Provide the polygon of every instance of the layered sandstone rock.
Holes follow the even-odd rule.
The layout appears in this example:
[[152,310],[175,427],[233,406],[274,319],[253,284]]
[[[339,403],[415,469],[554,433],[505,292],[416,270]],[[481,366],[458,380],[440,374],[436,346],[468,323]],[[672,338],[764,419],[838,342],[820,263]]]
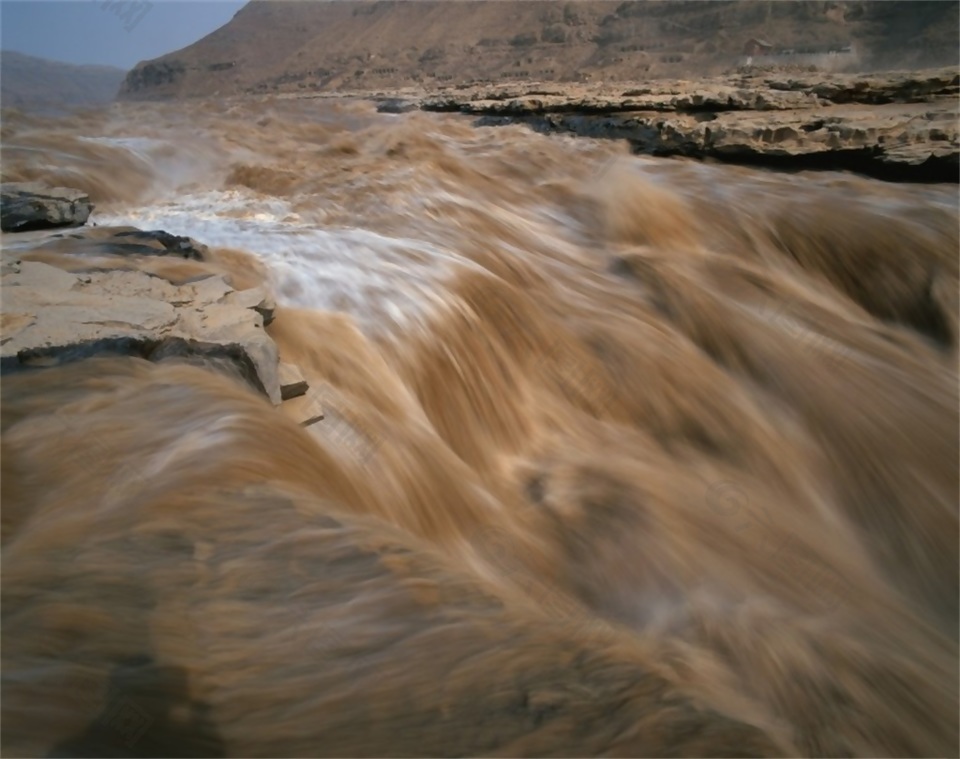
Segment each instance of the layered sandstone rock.
[[959,77],[953,69],[928,72],[829,76],[808,74],[790,78],[749,73],[721,79],[649,83],[643,87],[618,91],[603,86],[550,88],[536,86],[518,87],[468,88],[420,99],[420,108],[431,111],[454,111],[481,116],[479,124],[527,123],[538,130],[568,132],[589,137],[627,139],[637,152],[663,156],[675,155],[797,167],[852,169],[890,179],[957,181],[960,164],[960,136],[957,119]]
[[[125,264],[133,257],[171,255],[200,259],[205,248],[189,238],[125,228],[99,228],[71,234],[33,234],[5,240],[2,258],[2,338],[0,342],[0,369],[10,372],[106,354],[132,355],[154,360],[176,357],[187,359],[221,360],[277,405],[282,399],[277,347],[263,329],[274,308],[268,292],[261,288],[237,291],[220,276],[205,272],[178,283]],[[41,261],[70,262],[63,268]]]

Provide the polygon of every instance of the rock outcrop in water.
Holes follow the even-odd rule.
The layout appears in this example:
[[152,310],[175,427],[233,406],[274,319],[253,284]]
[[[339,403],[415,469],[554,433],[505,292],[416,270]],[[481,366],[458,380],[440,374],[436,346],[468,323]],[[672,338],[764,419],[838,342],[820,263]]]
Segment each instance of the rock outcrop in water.
[[960,79],[954,70],[941,70],[911,74],[825,76],[808,74],[792,77],[748,73],[724,79],[650,83],[642,88],[614,91],[609,88],[478,87],[422,98],[420,108],[430,111],[454,111],[481,116],[480,124],[527,123],[535,129],[630,141],[636,151],[659,156],[682,156],[795,168],[850,169],[892,180],[957,181],[960,168],[960,137],[956,117]]
[[[147,232],[131,228],[97,228],[75,233],[18,235],[13,241],[4,240],[2,284],[2,343],[0,347],[0,366],[5,373],[33,367],[54,365],[98,355],[130,355],[156,360],[177,356],[204,360],[219,359],[278,405],[291,391],[283,392],[276,345],[263,329],[273,316],[273,302],[262,288],[235,290],[222,277],[207,273],[176,282],[136,268],[143,256],[171,256],[201,261],[206,248],[190,239],[161,232]],[[69,261],[68,271],[43,260]]]
[[0,229],[6,232],[13,231],[17,232],[62,227],[73,227],[85,224],[94,207],[88,195],[83,191],[61,187],[51,188],[39,183],[15,183],[11,182],[0,185]]

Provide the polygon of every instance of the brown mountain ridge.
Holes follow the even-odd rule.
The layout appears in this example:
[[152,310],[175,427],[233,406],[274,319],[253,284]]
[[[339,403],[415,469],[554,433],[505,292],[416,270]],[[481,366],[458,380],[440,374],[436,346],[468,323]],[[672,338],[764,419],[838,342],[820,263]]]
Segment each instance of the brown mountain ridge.
[[714,75],[743,64],[750,53],[754,64],[847,71],[956,65],[960,46],[960,5],[956,2],[763,2],[756,0],[697,2],[581,2],[501,0],[364,1],[301,2],[251,1],[226,25],[186,48],[137,65],[128,75],[120,93],[124,99],[153,99],[292,91],[376,90],[409,87],[431,90],[458,84],[516,80],[569,81],[634,81],[641,79]]

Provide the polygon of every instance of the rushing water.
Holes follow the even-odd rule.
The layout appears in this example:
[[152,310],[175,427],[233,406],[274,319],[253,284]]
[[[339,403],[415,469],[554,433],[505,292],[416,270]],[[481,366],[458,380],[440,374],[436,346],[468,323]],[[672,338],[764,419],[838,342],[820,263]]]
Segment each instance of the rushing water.
[[[98,225],[129,224],[192,236],[213,248],[209,264],[242,288],[268,281],[280,305],[270,331],[285,360],[299,365],[324,405],[326,419],[305,430],[231,378],[192,366],[120,358],[90,361],[3,380],[3,745],[8,756],[706,755],[957,755],[958,478],[957,309],[958,198],[955,187],[889,184],[835,173],[786,174],[630,156],[624,144],[535,134],[522,127],[478,128],[461,116],[379,114],[366,102],[274,100],[217,104],[127,105],[48,122],[12,115],[3,121],[3,179],[38,179],[91,191]],[[188,263],[161,262],[157,273],[176,279]]]

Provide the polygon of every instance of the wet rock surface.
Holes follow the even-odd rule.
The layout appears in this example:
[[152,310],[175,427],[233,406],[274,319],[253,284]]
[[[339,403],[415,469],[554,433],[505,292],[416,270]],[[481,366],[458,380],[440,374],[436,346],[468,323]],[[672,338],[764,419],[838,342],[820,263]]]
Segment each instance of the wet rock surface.
[[50,187],[38,182],[21,183],[10,182],[0,185],[0,230],[7,232],[17,232],[65,227],[76,227],[85,224],[94,207],[87,193],[74,189],[59,187]]
[[5,242],[5,247],[26,245],[23,249],[88,258],[100,256],[132,257],[137,256],[172,256],[195,261],[203,261],[208,251],[206,246],[189,237],[173,235],[161,230],[146,231],[133,227],[89,227],[83,229],[57,232],[43,231],[19,234]]
[[957,181],[960,173],[960,139],[957,112],[960,78],[953,70],[863,75],[804,74],[790,77],[747,73],[714,80],[657,82],[615,91],[602,85],[541,88],[534,85],[460,89],[420,99],[421,110],[477,114],[480,126],[524,122],[539,131],[564,132],[599,138],[627,139],[637,152],[661,156],[684,156],[781,167],[850,169],[892,180]]
[[[263,329],[275,308],[268,293],[260,288],[237,291],[220,276],[206,273],[177,284],[143,270],[110,267],[131,256],[175,254],[189,257],[203,248],[193,240],[155,232],[143,232],[129,228],[98,228],[71,235],[36,234],[3,240],[1,285],[2,297],[0,351],[0,368],[4,373],[58,364],[99,355],[130,355],[155,360],[176,357],[206,361],[221,360],[277,405],[282,400],[277,347]],[[70,271],[37,259],[45,257],[56,262],[71,261]],[[130,244],[147,248],[150,252],[127,249]]]

